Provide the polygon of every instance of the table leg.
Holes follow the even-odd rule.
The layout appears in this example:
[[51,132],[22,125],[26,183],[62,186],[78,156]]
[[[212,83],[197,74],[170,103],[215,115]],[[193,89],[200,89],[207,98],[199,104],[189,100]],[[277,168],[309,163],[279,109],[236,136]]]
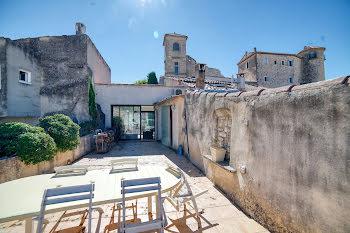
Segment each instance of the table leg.
[[152,196],[149,196],[148,199],[148,212],[149,218],[151,221],[152,215]]
[[25,233],[32,233],[32,223],[33,225],[32,220],[32,218],[29,218],[25,219]]
[[156,218],[159,218],[160,216],[160,208],[158,199],[158,195],[155,196],[156,210]]

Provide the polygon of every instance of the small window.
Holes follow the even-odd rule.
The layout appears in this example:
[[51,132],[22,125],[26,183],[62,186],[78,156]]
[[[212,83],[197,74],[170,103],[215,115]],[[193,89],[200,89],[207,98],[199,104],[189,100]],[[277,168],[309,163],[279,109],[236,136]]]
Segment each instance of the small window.
[[264,80],[265,82],[270,81],[270,77],[266,76],[265,75]]
[[178,43],[176,41],[173,45],[173,51],[179,51],[180,49],[180,47]]
[[249,66],[248,62],[247,61],[246,66],[247,70]]
[[174,64],[175,70],[173,71],[177,74],[179,70],[179,67],[178,62],[175,62]]
[[312,51],[311,53],[310,51],[309,58],[316,58],[317,56],[317,55],[316,51]]
[[264,64],[268,64],[268,58],[265,57],[264,60]]
[[274,64],[277,64],[277,61],[275,59]]
[[283,61],[281,61],[281,65],[285,65],[285,62]]
[[293,77],[289,77],[288,80],[289,83],[294,83],[294,78]]
[[293,63],[295,62],[291,61],[288,60],[288,66],[293,66]]
[[29,84],[31,83],[31,73],[27,71],[21,70],[19,72],[19,82]]

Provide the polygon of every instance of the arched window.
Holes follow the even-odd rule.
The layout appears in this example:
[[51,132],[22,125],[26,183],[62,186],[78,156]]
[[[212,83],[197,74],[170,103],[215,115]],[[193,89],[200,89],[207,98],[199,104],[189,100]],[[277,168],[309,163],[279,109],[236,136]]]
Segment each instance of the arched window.
[[173,45],[173,51],[179,51],[180,49],[180,48],[179,44],[175,42]]

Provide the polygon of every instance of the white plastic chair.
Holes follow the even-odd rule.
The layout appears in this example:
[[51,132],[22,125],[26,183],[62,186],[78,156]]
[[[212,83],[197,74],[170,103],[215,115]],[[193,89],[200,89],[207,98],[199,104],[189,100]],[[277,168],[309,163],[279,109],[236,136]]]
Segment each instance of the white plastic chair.
[[68,165],[66,166],[62,166],[54,167],[54,170],[57,175],[61,175],[78,174],[84,174],[88,171],[88,167],[83,165]]
[[[207,192],[209,191],[207,190],[201,190],[198,188],[194,186],[191,187],[188,182],[183,172],[178,168],[176,168],[169,166],[166,170],[172,174],[181,176],[181,180],[179,184],[173,192],[172,190],[166,198],[175,208],[178,212],[179,211],[182,204],[184,207],[184,213],[186,210],[186,203],[190,202],[191,201],[193,205],[193,207],[196,213],[196,217],[199,218],[199,214],[198,207],[195,199]],[[194,193],[192,190],[193,188],[195,191]]]
[[138,158],[119,158],[121,159],[116,159],[111,161],[111,172],[121,171],[130,170],[137,170],[138,168]]
[[56,224],[50,232],[55,232],[62,218],[77,215],[81,215],[83,216],[81,220],[80,225],[71,228],[65,229],[68,232],[85,232],[85,226],[82,226],[87,216],[88,218],[88,233],[91,233],[91,214],[92,210],[98,210],[100,215],[96,229],[96,233],[100,232],[99,231],[103,210],[100,207],[92,208],[92,201],[94,188],[94,184],[86,184],[88,185],[83,185],[46,189],[43,196],[40,213],[38,219],[37,233],[42,233],[43,229],[43,225],[46,206],[56,204],[76,201],[85,200],[89,200],[89,208],[86,210],[69,213],[64,212],[64,213]]
[[[167,225],[167,220],[164,209],[162,203],[161,190],[160,177],[154,177],[150,178],[146,178],[126,180],[122,180],[121,184],[122,200],[121,206],[123,213],[123,221],[120,220],[121,216],[119,213],[118,218],[118,232],[125,233],[134,233],[147,231],[152,230],[160,229],[160,232],[164,233],[164,229]],[[160,210],[159,211],[159,218],[154,219],[146,222],[132,223],[126,223],[126,207],[125,203],[126,199],[126,194],[133,193],[142,192],[146,192],[149,191],[157,191],[158,193],[156,201],[158,201]]]

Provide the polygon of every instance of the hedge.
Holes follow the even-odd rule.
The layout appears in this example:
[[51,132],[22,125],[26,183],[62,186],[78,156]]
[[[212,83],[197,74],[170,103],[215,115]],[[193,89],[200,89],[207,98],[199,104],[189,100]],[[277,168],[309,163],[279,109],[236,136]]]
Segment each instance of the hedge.
[[51,136],[54,140],[59,151],[64,152],[68,150],[72,150],[77,147],[80,143],[79,130],[80,126],[73,122],[68,116],[61,114],[55,114],[55,115],[42,118],[39,121],[39,126],[44,128],[45,132]]

